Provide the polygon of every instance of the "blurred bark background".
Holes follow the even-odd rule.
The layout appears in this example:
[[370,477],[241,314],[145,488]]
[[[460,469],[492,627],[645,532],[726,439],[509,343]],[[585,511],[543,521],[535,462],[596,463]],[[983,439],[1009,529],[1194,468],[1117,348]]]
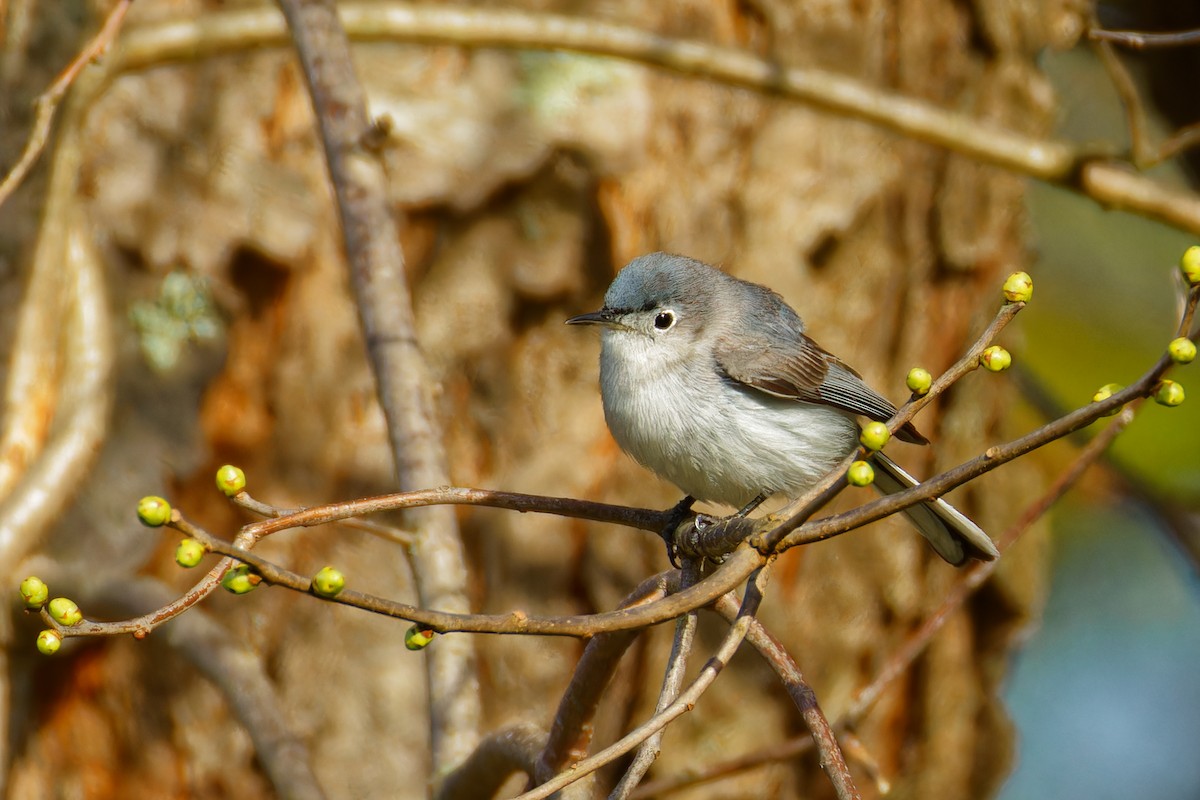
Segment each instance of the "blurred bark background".
[[[679,495],[618,452],[604,426],[597,389],[597,339],[562,325],[567,315],[595,308],[617,268],[655,248],[686,253],[777,289],[804,315],[814,336],[897,402],[910,365],[944,370],[996,309],[1002,277],[1027,263],[1022,178],[802,106],[614,60],[570,54],[372,42],[355,50],[374,113],[392,120],[384,147],[423,347],[434,372],[454,483],[664,508]],[[213,491],[213,470],[227,461],[245,468],[253,495],[287,507],[391,490],[391,463],[341,256],[339,234],[307,94],[289,51],[264,49],[113,76],[96,103],[72,118],[81,125],[74,204],[103,262],[116,345],[112,420],[88,481],[58,499],[65,511],[22,561],[2,565],[8,586],[35,571],[93,615],[127,613],[137,575],[181,589],[194,579],[172,563],[175,537],[141,529],[132,513],[138,496],[159,492],[211,531],[231,532],[244,519]],[[18,614],[7,627],[10,797],[219,797],[274,793],[227,698],[158,632],[146,640],[71,640],[55,660],[34,652],[38,620]],[[713,2],[559,2],[525,3],[524,7],[624,22],[669,35],[738,47],[790,66],[817,66],[1034,135],[1049,130],[1055,100],[1033,61],[1040,48],[1071,44],[1072,12],[1065,0]],[[317,780],[332,797],[422,797],[428,779],[422,655],[404,650],[402,625],[275,589],[240,598],[218,596],[200,609],[270,677],[283,718],[308,749]],[[902,798],[988,796],[1009,771],[1012,735],[995,694],[1016,636],[1043,602],[1043,550],[1035,538],[1014,549],[992,583],[939,636],[918,667],[891,688],[855,733]],[[791,648],[832,718],[937,604],[955,575],[900,521],[788,553],[777,566],[761,619]],[[660,541],[649,535],[568,520],[479,509],[460,511],[477,611],[558,614],[610,609],[642,578],[666,566]],[[654,775],[672,775],[773,745],[802,729],[795,708],[757,657],[742,653],[694,711],[669,729]],[[30,125],[29,104],[94,29],[107,5],[8,0],[0,163],[12,163]],[[547,725],[583,645],[573,640],[478,636],[487,731],[521,720]],[[1002,432],[1010,405],[1003,379],[974,374],[916,422],[935,447],[900,447],[894,455],[922,476],[978,453]],[[265,542],[263,553],[303,573],[336,563],[356,588],[411,601],[411,575],[399,546],[337,528],[296,531]],[[45,201],[61,137],[0,216],[0,342],[11,342],[36,238],[64,210]],[[644,634],[609,693],[596,736],[605,743],[652,712],[671,632],[668,625]],[[832,791],[812,756],[759,768],[679,797],[827,797]],[[999,532],[1042,479],[1020,466],[987,476],[953,497],[990,532]],[[244,5],[139,0],[127,27]],[[702,618],[701,641],[711,645],[718,623]]]

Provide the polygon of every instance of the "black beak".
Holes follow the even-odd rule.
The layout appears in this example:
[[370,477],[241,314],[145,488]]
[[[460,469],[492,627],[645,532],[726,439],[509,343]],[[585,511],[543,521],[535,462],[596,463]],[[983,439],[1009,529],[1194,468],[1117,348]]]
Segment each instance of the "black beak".
[[601,309],[601,310],[578,315],[570,318],[566,320],[566,324],[573,325],[600,325],[610,327],[617,325],[614,313],[608,309]]

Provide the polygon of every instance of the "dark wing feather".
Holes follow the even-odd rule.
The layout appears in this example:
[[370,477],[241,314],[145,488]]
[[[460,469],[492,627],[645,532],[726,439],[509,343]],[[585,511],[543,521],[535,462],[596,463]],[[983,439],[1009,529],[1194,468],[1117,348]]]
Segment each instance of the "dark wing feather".
[[[714,353],[718,368],[732,381],[777,397],[830,406],[885,423],[897,409],[866,384],[854,370],[823,349],[793,325],[772,325],[772,336],[740,337],[736,343],[726,336],[717,341]],[[902,440],[922,444],[928,441],[909,423],[897,433]]]

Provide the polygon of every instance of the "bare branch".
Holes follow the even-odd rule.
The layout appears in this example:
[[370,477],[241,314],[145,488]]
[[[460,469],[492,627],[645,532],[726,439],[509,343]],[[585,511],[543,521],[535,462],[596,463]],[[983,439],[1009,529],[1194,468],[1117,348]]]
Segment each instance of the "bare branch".
[[[696,611],[691,611],[677,619],[675,633],[656,707],[656,713],[661,713],[678,695],[682,688],[688,657],[693,646],[697,622]],[[611,800],[625,800],[641,781],[660,754],[663,731],[659,730],[639,747],[632,762],[610,795]],[[680,588],[689,588],[700,580],[700,562],[696,559],[686,559],[683,563]],[[722,599],[728,599],[731,605],[734,601],[729,594]]]
[[1114,44],[1136,50],[1192,46],[1200,43],[1200,30],[1191,30],[1175,32],[1149,32],[1110,30],[1094,27],[1088,30],[1088,37],[1096,41],[1110,42]]
[[[1015,440],[990,447],[980,456],[923,482],[917,486],[870,502],[844,513],[804,523],[778,542],[777,550],[832,537],[890,515],[918,501],[939,496],[985,473],[1036,449],[1079,430],[1137,400],[1149,397],[1155,391],[1162,376],[1176,364],[1165,353],[1157,363],[1135,382],[1106,399],[1075,410]],[[1177,330],[1180,337],[1188,332],[1200,298],[1200,287],[1193,287],[1189,292],[1186,306]],[[754,546],[763,546],[753,541]]]
[[521,723],[487,735],[464,762],[442,782],[437,795],[438,800],[474,800],[493,797],[507,779],[515,772],[533,773],[536,761],[546,739],[546,731],[531,723]]
[[573,499],[542,496],[482,489],[444,486],[436,489],[423,489],[315,506],[280,515],[245,527],[247,532],[259,538],[288,528],[316,526],[367,514],[437,505],[472,505],[499,508],[522,512],[538,512],[627,526],[657,533],[670,518],[670,512],[626,507]]
[[[615,673],[617,665],[640,631],[626,630],[602,633],[590,640],[572,675],[571,680],[562,697],[544,749],[539,758],[532,776],[530,787],[543,783],[572,764],[581,753],[586,753],[592,734],[591,724],[603,694]],[[673,571],[654,576],[644,581],[624,599],[619,608],[628,608],[638,605],[645,605],[677,592],[679,588],[679,572]]]
[[[829,777],[839,800],[856,800],[861,797],[854,783],[833,730],[821,709],[814,691],[804,678],[799,666],[783,644],[758,621],[754,620],[746,638],[778,675],[801,715],[820,754],[820,765]],[[736,618],[737,609],[726,595],[715,603],[715,610],[730,622]]]
[[0,182],[0,206],[4,203],[24,179],[37,161],[48,140],[56,111],[65,94],[85,67],[105,54],[116,37],[133,0],[117,0],[100,30],[45,91],[36,99],[34,124],[20,158]]
[[516,800],[539,800],[549,796],[633,749],[680,716],[690,710],[727,664],[742,643],[761,602],[768,572],[768,565],[756,569],[746,588],[746,592],[737,618],[715,653],[709,660],[696,678],[675,702],[611,746],[573,765],[570,770],[519,796]]
[[[387,178],[377,155],[363,144],[372,131],[364,90],[356,77],[347,40],[333,0],[280,0],[312,98],[339,211],[346,254],[363,335],[385,416],[399,488],[406,490],[449,483],[441,431],[435,414],[430,373],[417,344],[411,300],[404,275],[404,260],[387,197]],[[471,754],[478,739],[482,711],[474,646],[465,639],[451,639],[427,655],[431,743],[435,774],[443,774]],[[439,506],[408,515],[416,536],[409,551],[421,604],[456,611],[468,610],[466,564],[453,510]]]
[[[688,611],[705,605],[741,584],[765,561],[756,551],[744,546],[729,556],[718,570],[695,586],[648,605],[590,615],[551,617],[531,617],[520,610],[498,615],[452,613],[416,607],[347,588],[333,598],[321,597],[324,601],[342,604],[386,616],[407,620],[438,633],[462,632],[581,637],[591,637],[602,632],[641,628],[671,620]],[[185,595],[167,606],[133,620],[106,622],[87,620],[68,628],[57,624],[43,608],[42,619],[65,637],[131,634],[141,639],[157,626],[182,613],[216,589],[233,560],[250,565],[263,582],[303,593],[311,591],[311,578],[280,567],[247,549],[253,543],[244,531],[232,545],[181,519],[176,519],[171,524],[213,551],[227,556]]]

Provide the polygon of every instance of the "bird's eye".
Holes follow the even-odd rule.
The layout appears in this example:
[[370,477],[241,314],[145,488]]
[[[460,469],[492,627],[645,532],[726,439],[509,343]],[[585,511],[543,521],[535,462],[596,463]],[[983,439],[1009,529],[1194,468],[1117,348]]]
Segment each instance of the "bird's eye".
[[658,313],[655,318],[654,325],[656,329],[664,331],[670,329],[675,323],[676,319],[675,315],[672,311],[666,310]]

